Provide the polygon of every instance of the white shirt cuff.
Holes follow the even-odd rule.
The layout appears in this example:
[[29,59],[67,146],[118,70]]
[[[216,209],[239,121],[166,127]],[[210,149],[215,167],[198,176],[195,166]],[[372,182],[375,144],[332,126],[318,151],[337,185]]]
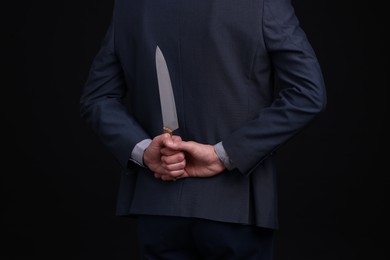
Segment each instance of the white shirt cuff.
[[227,170],[233,170],[235,167],[233,163],[229,158],[229,157],[224,148],[222,144],[222,142],[220,142],[214,145],[215,152],[217,153],[217,154],[219,158],[223,163]]
[[143,162],[143,157],[145,149],[149,146],[152,141],[151,139],[145,139],[140,142],[136,144],[132,151],[130,160],[141,166],[145,167],[144,163]]

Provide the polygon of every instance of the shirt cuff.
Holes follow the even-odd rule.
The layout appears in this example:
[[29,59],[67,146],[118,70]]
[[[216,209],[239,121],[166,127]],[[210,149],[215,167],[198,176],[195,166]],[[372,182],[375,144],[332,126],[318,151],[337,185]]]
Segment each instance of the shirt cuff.
[[145,139],[136,144],[132,151],[131,155],[131,159],[130,157],[129,160],[141,166],[145,167],[144,163],[143,162],[143,157],[145,149],[149,146],[152,141],[151,139]]
[[229,158],[229,157],[224,148],[222,144],[222,142],[220,142],[214,145],[215,152],[217,153],[217,154],[219,158],[223,163],[227,170],[233,170],[235,167],[233,163]]

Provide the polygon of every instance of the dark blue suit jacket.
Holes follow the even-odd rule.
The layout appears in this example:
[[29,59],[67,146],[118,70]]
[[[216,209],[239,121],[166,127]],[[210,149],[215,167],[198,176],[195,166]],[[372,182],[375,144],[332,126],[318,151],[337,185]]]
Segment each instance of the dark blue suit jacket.
[[[319,63],[305,34],[300,27],[290,0],[180,0],[158,1],[136,0],[116,0],[112,22],[100,49],[91,67],[90,73],[81,97],[81,115],[93,128],[124,169],[119,189],[117,211],[119,215],[148,214],[195,217],[274,228],[278,228],[276,178],[272,155],[276,150],[308,125],[325,108],[326,98],[324,83]],[[180,127],[175,133],[185,140],[193,140],[201,143],[214,144],[222,141],[227,153],[237,168],[209,178],[188,178],[173,182],[165,182],[155,179],[149,170],[128,161],[134,146],[143,139],[151,138],[162,133],[162,121],[155,64],[155,52],[157,44],[164,53],[171,75]],[[125,97],[129,100],[129,107],[122,104]]]

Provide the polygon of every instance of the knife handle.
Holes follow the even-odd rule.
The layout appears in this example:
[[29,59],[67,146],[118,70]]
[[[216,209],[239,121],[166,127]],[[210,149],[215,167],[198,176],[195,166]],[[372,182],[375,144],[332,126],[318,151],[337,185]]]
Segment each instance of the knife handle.
[[165,133],[169,133],[172,137],[173,132],[170,128],[166,127],[163,127],[163,132]]

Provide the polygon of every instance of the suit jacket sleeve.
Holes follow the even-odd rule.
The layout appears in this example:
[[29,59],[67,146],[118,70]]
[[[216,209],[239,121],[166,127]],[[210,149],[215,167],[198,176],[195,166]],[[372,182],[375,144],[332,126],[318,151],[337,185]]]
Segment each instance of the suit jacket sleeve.
[[81,116],[92,128],[98,135],[102,139],[103,143],[114,156],[122,167],[127,167],[131,153],[135,145],[142,140],[149,138],[148,134],[143,130],[133,117],[129,114],[127,109],[122,103],[127,91],[120,62],[115,52],[115,32],[114,23],[111,23],[103,41],[100,49],[93,62],[85,85],[82,91],[80,102],[80,108]]
[[292,5],[289,0],[264,0],[262,29],[265,48],[269,55],[280,90],[271,105],[261,110],[255,118],[223,140],[223,145],[230,158],[241,172],[247,174],[282,145],[299,132],[320,112],[325,108],[326,96],[324,82],[319,63],[309,42],[300,26]]

